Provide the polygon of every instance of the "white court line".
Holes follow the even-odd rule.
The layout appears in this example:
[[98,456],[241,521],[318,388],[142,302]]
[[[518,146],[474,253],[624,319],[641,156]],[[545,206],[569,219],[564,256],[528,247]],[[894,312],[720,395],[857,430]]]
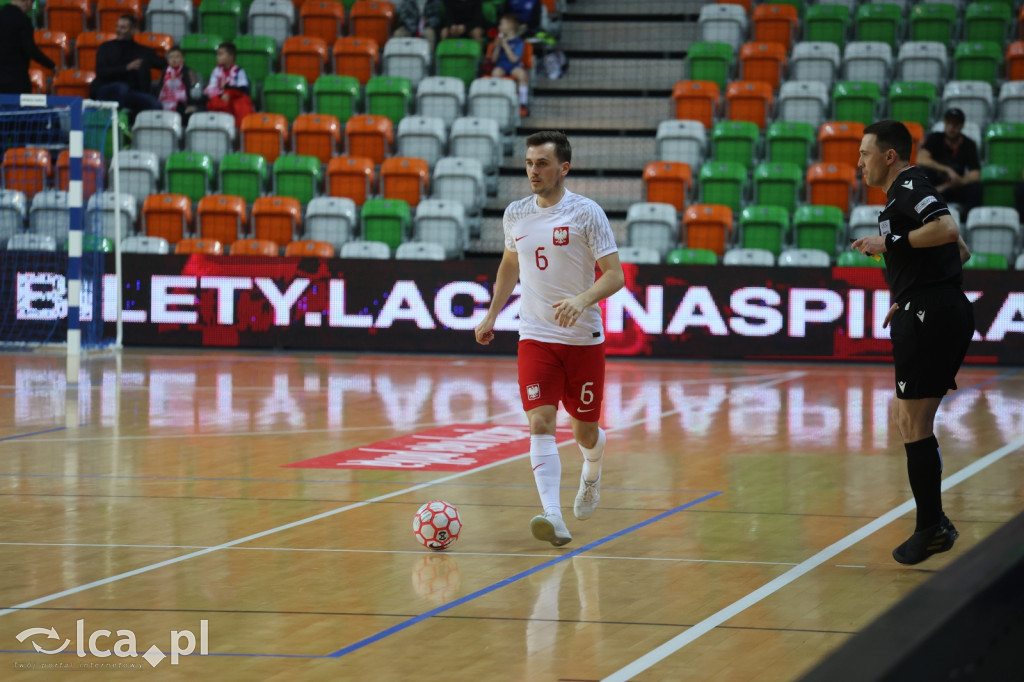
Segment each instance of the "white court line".
[[[513,457],[416,485],[312,516],[177,557],[142,567],[34,599],[0,610],[0,616],[80,593],[85,591],[172,565],[277,533],[331,517],[338,514],[453,480],[528,457],[529,452]],[[777,374],[777,379],[754,384],[759,387],[766,387],[806,376],[806,371],[790,371]],[[647,419],[643,418],[607,430],[619,430],[646,423]],[[663,418],[679,412],[680,410],[665,411],[659,416]],[[576,441],[571,438],[556,444],[560,447]],[[749,377],[755,381],[766,377]]]
[[[749,608],[860,541],[864,539],[915,508],[912,498],[842,539],[819,552],[778,577],[702,621],[603,679],[603,682],[626,682],[694,641],[731,618]],[[945,491],[1002,459],[1007,455],[1024,446],[1023,437],[992,452],[943,480],[941,489]]]

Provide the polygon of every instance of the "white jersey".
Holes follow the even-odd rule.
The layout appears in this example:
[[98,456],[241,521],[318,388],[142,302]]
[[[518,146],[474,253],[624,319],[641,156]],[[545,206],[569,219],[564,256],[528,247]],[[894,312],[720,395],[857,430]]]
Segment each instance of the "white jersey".
[[618,250],[610,224],[603,210],[592,200],[567,190],[557,205],[546,208],[538,207],[535,195],[510,203],[504,214],[503,225],[506,248],[518,254],[521,289],[520,320],[520,338],[569,345],[594,345],[604,342],[604,337],[600,308],[596,303],[584,311],[573,327],[560,327],[555,319],[553,306],[559,301],[575,296],[589,289],[595,281],[595,265],[597,260]]

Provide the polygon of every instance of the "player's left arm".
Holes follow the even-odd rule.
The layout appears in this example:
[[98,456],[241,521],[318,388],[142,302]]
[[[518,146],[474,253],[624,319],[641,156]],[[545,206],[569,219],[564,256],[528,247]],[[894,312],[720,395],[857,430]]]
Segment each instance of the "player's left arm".
[[624,286],[624,276],[618,252],[616,251],[599,258],[597,262],[602,274],[587,290],[574,297],[564,299],[553,305],[555,321],[562,327],[569,327],[574,325],[584,310],[612,295]]

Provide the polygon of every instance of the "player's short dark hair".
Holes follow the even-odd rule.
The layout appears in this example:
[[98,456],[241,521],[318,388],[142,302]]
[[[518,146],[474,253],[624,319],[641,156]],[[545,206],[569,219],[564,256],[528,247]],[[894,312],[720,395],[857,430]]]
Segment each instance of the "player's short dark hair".
[[218,49],[223,49],[233,58],[235,58],[237,54],[237,48],[233,42],[228,41],[221,43],[218,47]]
[[901,160],[910,161],[913,145],[913,136],[902,122],[895,120],[882,120],[871,124],[864,129],[864,135],[872,134],[876,135],[876,145],[883,151],[893,149]]
[[131,30],[135,30],[137,27],[137,23],[136,19],[133,15],[129,14],[123,14],[118,17],[118,20],[126,20],[128,23]]
[[556,157],[560,163],[571,162],[572,150],[568,139],[565,134],[559,131],[548,130],[537,132],[526,138],[526,148],[540,146],[550,143],[554,145]]

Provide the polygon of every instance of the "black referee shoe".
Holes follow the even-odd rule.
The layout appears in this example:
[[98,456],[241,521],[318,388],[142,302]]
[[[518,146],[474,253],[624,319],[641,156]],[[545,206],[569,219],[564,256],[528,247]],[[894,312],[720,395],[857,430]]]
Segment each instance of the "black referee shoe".
[[959,533],[944,514],[939,523],[923,530],[914,533],[911,537],[892,552],[893,557],[898,563],[910,565],[919,563],[936,553],[945,552],[952,548]]

